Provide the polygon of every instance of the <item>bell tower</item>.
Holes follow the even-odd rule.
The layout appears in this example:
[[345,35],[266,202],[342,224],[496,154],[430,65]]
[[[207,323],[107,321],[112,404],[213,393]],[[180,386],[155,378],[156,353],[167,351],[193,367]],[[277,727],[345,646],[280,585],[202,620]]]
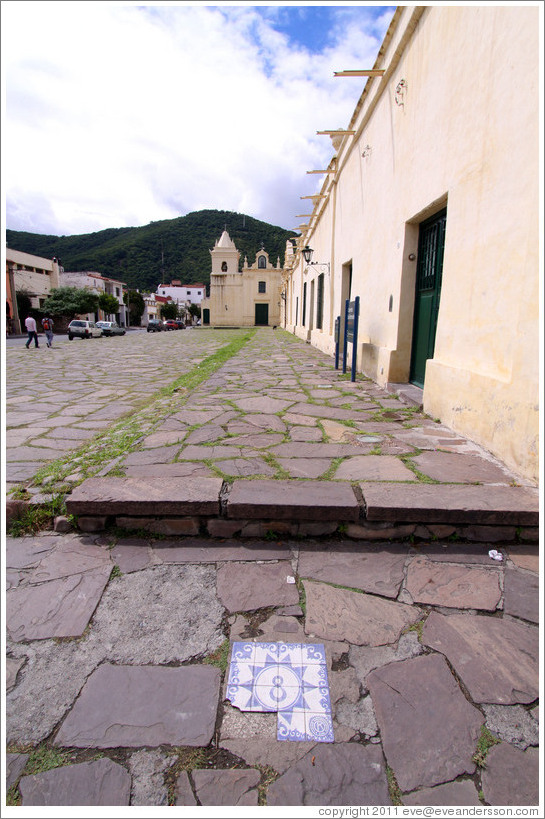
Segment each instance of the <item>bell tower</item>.
[[214,247],[210,252],[212,259],[212,275],[233,274],[239,273],[239,264],[240,254],[230,237],[226,228],[222,234],[219,240],[217,240]]

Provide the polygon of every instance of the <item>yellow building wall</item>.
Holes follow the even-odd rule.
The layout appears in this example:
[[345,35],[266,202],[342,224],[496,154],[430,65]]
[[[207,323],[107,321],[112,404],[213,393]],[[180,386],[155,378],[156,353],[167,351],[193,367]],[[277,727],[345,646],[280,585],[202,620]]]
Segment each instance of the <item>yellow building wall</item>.
[[[409,381],[416,269],[419,223],[446,206],[447,214],[442,286],[434,355],[427,363],[423,396],[425,411],[489,449],[523,477],[538,479],[539,329],[539,87],[539,10],[533,6],[469,6],[399,7],[377,62],[386,72],[383,78],[370,79],[349,125],[357,134],[346,137],[336,157],[337,173],[324,181],[325,202],[317,201],[316,218],[303,239],[314,248],[314,260],[330,262],[331,270],[323,332],[301,324],[301,287],[316,275],[299,260],[292,277],[291,303],[286,309],[286,328],[330,354],[334,353],[334,317],[342,314],[347,285],[346,272],[352,265],[352,297],[361,297],[358,369],[382,385]],[[295,323],[294,296],[299,295],[299,321]]]

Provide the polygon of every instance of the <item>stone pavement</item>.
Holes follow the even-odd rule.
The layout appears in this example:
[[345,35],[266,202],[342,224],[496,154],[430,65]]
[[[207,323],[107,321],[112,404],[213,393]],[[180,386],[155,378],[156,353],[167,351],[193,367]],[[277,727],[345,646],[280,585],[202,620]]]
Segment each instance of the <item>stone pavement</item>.
[[[341,539],[296,540],[133,538],[114,534],[45,533],[7,540],[7,770],[11,801],[24,805],[210,805],[377,805],[538,806],[538,556],[530,546],[501,547],[502,562],[490,559],[487,546],[436,542],[420,545],[386,542],[364,545]],[[324,643],[334,728],[334,743],[278,741],[275,714],[238,711],[226,698],[226,663],[234,641]]]
[[[537,804],[538,606],[537,490],[474,444],[365,379],[352,383],[333,368],[331,359],[283,332],[261,329],[194,391],[181,387],[157,393],[242,335],[243,331],[191,331],[150,335],[141,333],[42,350],[7,349],[7,487],[25,487],[33,506],[60,492],[77,521],[79,533],[59,518],[57,531],[7,539],[8,773],[12,799],[27,805],[248,805]],[[240,713],[226,701],[224,671],[231,642],[245,640],[325,643],[336,739],[333,745],[277,741],[275,714]],[[51,474],[35,479],[38,468],[52,463]],[[503,562],[488,556],[492,547],[504,556]]]

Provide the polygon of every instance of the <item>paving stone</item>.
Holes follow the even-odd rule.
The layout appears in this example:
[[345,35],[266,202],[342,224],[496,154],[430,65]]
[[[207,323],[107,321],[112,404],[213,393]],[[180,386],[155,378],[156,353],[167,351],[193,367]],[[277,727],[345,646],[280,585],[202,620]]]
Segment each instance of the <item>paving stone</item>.
[[175,463],[153,464],[146,466],[129,466],[125,467],[125,475],[128,477],[142,478],[155,477],[169,478],[174,477],[217,477],[215,473],[208,467],[202,463],[180,462]]
[[140,750],[128,757],[128,763],[132,778],[132,785],[131,806],[168,806],[168,795],[167,788],[164,782],[164,776],[173,759],[160,751],[154,751]]
[[340,545],[332,544],[324,548],[306,549],[302,544],[299,554],[298,574],[303,577],[358,589],[371,593],[392,598],[397,597],[402,581],[407,552],[405,547],[393,547],[382,549],[365,546],[361,547],[347,542]]
[[256,788],[260,781],[260,772],[254,769],[215,769],[211,770],[199,769],[194,769],[192,775],[198,800],[202,806],[215,805],[227,806],[250,805],[257,805],[258,793]]
[[[422,557],[428,560],[441,563],[445,562],[482,565],[493,569],[497,569],[498,565],[489,555],[489,544],[478,546],[461,542],[452,542],[450,543],[429,543],[419,544],[416,548],[416,553]],[[446,534],[440,534],[439,537],[446,537],[453,533],[447,530]],[[444,527],[448,530],[454,527]]]
[[183,431],[164,431],[160,432],[156,432],[144,438],[139,444],[145,449],[155,448],[169,446],[173,444],[181,444],[184,439],[185,435]]
[[366,506],[367,519],[425,523],[460,523],[536,525],[538,518],[538,498],[536,493],[523,487],[422,484],[413,485],[407,484],[399,485],[366,483],[360,484]]
[[108,520],[107,516],[80,516],[77,521],[77,525],[80,531],[90,533],[100,532],[105,529]]
[[122,573],[130,573],[141,570],[152,564],[152,560],[148,542],[144,541],[140,538],[132,540],[127,538],[118,540],[110,553],[114,564],[119,566]]
[[189,539],[181,545],[166,545],[160,541],[153,544],[153,553],[157,559],[164,563],[218,563],[229,562],[290,560],[292,555],[291,551],[288,546],[265,541],[243,542],[233,540],[221,543],[199,539]]
[[415,631],[411,631],[401,635],[397,646],[362,647],[351,645],[349,649],[349,662],[362,686],[367,692],[367,678],[371,671],[391,663],[397,662],[416,657],[422,654],[424,650]]
[[293,478],[300,478],[315,479],[320,477],[326,473],[331,465],[333,459],[317,458],[295,458],[281,458],[277,459],[279,466]]
[[322,583],[304,581],[306,596],[306,615],[305,630],[307,634],[330,640],[342,640],[357,645],[370,645],[375,646],[394,643],[398,640],[402,630],[418,619],[419,613],[415,608],[399,603],[365,594],[332,587]]
[[351,442],[354,440],[354,429],[330,419],[324,419],[321,423],[325,434],[331,441],[336,443]]
[[200,528],[200,520],[197,518],[162,518],[153,521],[144,527],[150,533],[175,536],[189,536],[199,534]]
[[516,569],[506,568],[504,583],[504,610],[506,614],[535,623],[539,622],[539,576]]
[[271,449],[271,452],[275,458],[293,458],[295,455],[298,458],[335,458],[361,455],[362,450],[360,445],[335,443],[299,443],[295,447],[293,442],[280,444]]
[[220,426],[216,424],[207,424],[190,432],[184,440],[184,443],[189,444],[196,444],[213,442],[226,436],[225,430]]
[[360,455],[356,457],[352,457],[339,465],[335,474],[335,479],[341,480],[412,481],[417,480],[415,474],[410,470],[396,457],[392,455]]
[[192,789],[188,774],[186,771],[182,771],[179,775],[176,782],[176,805],[185,806],[196,806],[197,802]]
[[473,525],[467,526],[459,527],[459,536],[464,539],[471,541],[493,543],[508,542],[513,541],[516,537],[516,527],[512,526],[486,526]]
[[360,698],[360,683],[355,672],[354,668],[348,667],[341,671],[336,671],[330,670],[328,673],[330,698],[333,708],[333,712],[335,712],[335,704],[341,701],[356,704]]
[[290,428],[289,438],[294,442],[322,442],[323,434],[321,430],[317,427],[299,426]]
[[174,667],[136,666],[119,666],[106,663],[94,671],[85,684],[74,706],[62,724],[54,741],[56,745],[80,747],[134,747],[168,745],[206,746],[211,740],[214,730],[220,683],[220,670],[209,665]]
[[254,451],[239,446],[217,445],[208,446],[204,445],[190,445],[184,447],[179,454],[179,460],[212,460],[225,459],[233,457],[243,457],[249,455],[255,455]]
[[373,541],[389,539],[392,540],[400,540],[409,537],[415,533],[416,528],[416,524],[392,524],[370,523],[365,521],[360,524],[348,523],[346,529],[346,535],[351,538],[358,540],[368,540]]
[[287,576],[293,576],[292,564],[287,561],[280,561],[274,564],[227,564],[220,567],[217,573],[217,592],[220,600],[229,612],[242,611],[251,611],[273,605],[291,605],[299,603],[299,595],[296,585],[287,583]]
[[242,458],[222,460],[216,461],[215,464],[224,474],[235,477],[241,477],[241,478],[258,475],[267,477],[275,475],[277,470],[265,462],[258,456],[252,459],[246,459]]
[[286,426],[283,420],[276,415],[270,414],[269,413],[263,414],[258,413],[256,414],[246,414],[244,417],[244,422],[265,430],[277,432],[285,432]]
[[27,753],[6,753],[6,791],[8,791],[18,780],[24,769],[29,756]]
[[284,434],[278,433],[269,433],[265,432],[259,433],[254,430],[252,434],[244,435],[229,439],[224,442],[226,446],[243,446],[254,447],[257,449],[269,448],[280,443],[284,439]]
[[5,666],[6,664],[6,690],[9,691],[15,686],[18,672],[24,666],[24,659],[21,658],[17,659],[13,659],[9,657],[6,657]]
[[491,748],[487,755],[486,766],[481,773],[482,788],[486,803],[490,805],[509,806],[539,806],[539,753],[537,749],[530,748],[526,751],[522,751],[505,742]]
[[25,536],[21,538],[6,537],[4,541],[6,549],[6,567],[14,569],[25,569],[35,566],[61,542],[63,536],[57,535]]
[[538,630],[534,627],[513,621],[480,615],[451,614],[447,617],[432,611],[423,627],[422,642],[445,655],[468,690],[473,700],[479,703],[511,704],[532,702],[538,695]]
[[499,571],[492,571],[481,567],[455,565],[444,563],[440,564],[422,557],[415,557],[410,560],[407,571],[406,588],[415,602],[461,609],[467,608],[494,611],[498,606],[501,596]]
[[299,403],[290,407],[290,415],[300,416],[307,416],[337,420],[346,420],[366,422],[368,419],[368,413],[322,405]]
[[305,415],[300,415],[289,412],[284,414],[283,419],[286,423],[297,425],[303,425],[311,427],[317,426],[317,420],[313,417],[309,417]]
[[527,545],[510,545],[506,550],[510,559],[518,568],[525,569],[537,573],[539,570],[539,553],[537,549]]
[[277,609],[276,614],[280,616],[287,616],[291,617],[292,616],[296,617],[303,616],[303,611],[299,605],[294,605],[290,606],[285,606]]
[[443,482],[458,483],[509,484],[512,479],[505,470],[493,463],[477,455],[458,453],[436,452],[426,452],[412,458],[419,471],[431,478]]
[[234,402],[238,407],[246,412],[269,414],[274,414],[285,410],[295,403],[295,399],[291,400],[282,400],[270,398],[266,396],[260,396],[248,398],[235,398]]
[[19,784],[23,806],[95,806],[102,805],[106,806],[129,805],[131,786],[131,777],[124,767],[107,758],[103,758],[94,761],[60,767],[41,773],[23,777]]
[[35,585],[10,589],[6,594],[7,626],[10,637],[16,642],[31,640],[41,640],[56,637],[78,637],[83,633],[108,582],[112,566],[108,565],[101,568]]
[[234,481],[227,499],[227,518],[260,518],[269,517],[281,520],[291,519],[320,521],[327,520],[357,520],[359,513],[359,506],[351,487],[347,485],[330,482],[310,481],[257,480],[253,481]]
[[307,638],[302,625],[296,618],[284,617],[279,617],[275,614],[260,624],[259,630],[262,634],[261,639],[264,641],[279,642],[288,640],[290,642],[306,642]]
[[338,528],[337,524],[334,520],[333,522],[320,522],[316,523],[310,522],[303,522],[298,525],[298,530],[296,534],[299,536],[312,537],[320,537],[332,535],[336,532]]
[[485,714],[487,727],[497,736],[524,751],[529,746],[535,746],[539,744],[539,727],[537,721],[520,705],[513,706],[493,705],[483,704],[482,708]]
[[474,784],[471,780],[460,780],[458,781],[450,782],[430,788],[424,788],[402,796],[403,804],[409,806],[481,806],[477,791]]
[[220,730],[220,744],[228,740],[237,739],[263,741],[272,740],[276,741],[277,733],[277,713],[247,712],[241,711],[226,701],[223,706],[223,713]]
[[83,538],[74,537],[65,539],[61,539],[54,551],[49,553],[43,557],[38,565],[29,574],[30,583],[40,583],[106,567],[111,571],[112,565],[109,550],[100,546],[90,543],[85,543]]
[[153,464],[167,464],[173,461],[179,448],[170,446],[163,446],[130,453],[121,463],[122,466],[139,466]]
[[472,761],[483,720],[482,714],[465,699],[443,657],[432,654],[393,663],[371,672],[367,679],[381,733],[384,751],[389,767],[393,770],[401,790],[409,791],[419,787],[441,784],[463,774],[473,772],[476,764]]
[[376,746],[362,746],[356,743],[344,743],[331,745],[317,745],[288,771],[277,779],[268,789],[267,806],[288,805],[310,806],[314,805],[327,806],[331,805],[356,806],[391,805],[383,756],[380,748]]
[[82,515],[89,514],[99,510],[102,515],[132,514],[145,515],[151,514],[158,515],[164,514],[179,515],[219,514],[219,495],[222,485],[221,478],[172,478],[166,482],[163,478],[111,478],[90,478],[74,489],[66,499],[67,510],[69,514]]

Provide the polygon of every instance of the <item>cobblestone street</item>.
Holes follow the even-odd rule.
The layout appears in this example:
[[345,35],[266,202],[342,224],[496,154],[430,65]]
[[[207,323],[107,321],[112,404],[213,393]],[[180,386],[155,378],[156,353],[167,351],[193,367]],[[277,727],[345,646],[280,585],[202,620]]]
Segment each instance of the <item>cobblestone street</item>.
[[[134,331],[121,338],[66,342],[40,350],[7,348],[7,488],[26,487],[27,497],[15,502],[32,509],[60,491],[74,511],[63,527],[7,538],[7,783],[10,803],[26,806],[92,805],[161,806],[413,806],[535,806],[539,804],[539,575],[537,490],[481,448],[368,380],[351,381],[335,370],[331,359],[283,331],[197,330],[155,334]],[[332,738],[279,739],[279,714],[233,706],[233,644],[282,650],[324,645],[328,688],[312,714],[332,723]],[[217,363],[200,383],[198,369],[214,356]],[[83,454],[77,450],[99,434],[99,443]],[[95,450],[100,455],[87,470],[83,459]],[[312,697],[302,669],[301,695]],[[33,480],[45,464],[51,472]],[[287,694],[276,681],[276,695]]]

